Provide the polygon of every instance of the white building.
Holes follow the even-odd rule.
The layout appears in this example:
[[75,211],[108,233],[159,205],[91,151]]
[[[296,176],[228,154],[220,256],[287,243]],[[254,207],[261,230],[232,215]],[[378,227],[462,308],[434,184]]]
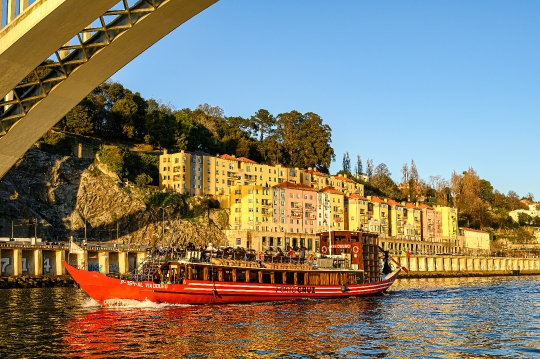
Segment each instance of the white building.
[[518,222],[518,217],[519,213],[523,213],[527,214],[532,217],[537,217],[540,215],[540,211],[536,208],[540,203],[533,203],[528,205],[529,209],[527,210],[522,209],[510,211],[509,214],[515,222]]
[[459,228],[459,237],[460,243],[463,248],[465,253],[473,255],[486,255],[490,253],[490,234],[484,231],[467,228]]

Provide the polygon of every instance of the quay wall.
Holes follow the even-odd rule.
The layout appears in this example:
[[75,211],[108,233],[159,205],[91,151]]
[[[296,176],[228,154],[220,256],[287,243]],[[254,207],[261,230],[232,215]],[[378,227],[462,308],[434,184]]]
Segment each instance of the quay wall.
[[147,247],[137,246],[87,245],[78,253],[70,253],[69,244],[60,243],[50,244],[39,244],[0,242],[0,280],[4,277],[23,277],[28,278],[66,276],[66,271],[62,264],[62,259],[70,264],[79,268],[92,271],[98,271],[104,274],[125,274],[137,268],[146,256]]
[[400,277],[418,278],[425,277],[440,277],[483,276],[516,275],[533,275],[540,274],[540,258],[513,258],[509,257],[455,256],[448,256],[422,256],[400,257],[393,257],[398,263],[408,269],[410,273],[401,272]]

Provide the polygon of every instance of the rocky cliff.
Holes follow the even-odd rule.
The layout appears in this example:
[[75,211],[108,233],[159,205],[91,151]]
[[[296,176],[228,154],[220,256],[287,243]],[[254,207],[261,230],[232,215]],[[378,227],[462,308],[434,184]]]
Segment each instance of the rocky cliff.
[[[71,236],[80,239],[84,238],[86,225],[86,238],[90,241],[112,242],[151,245],[180,244],[190,242],[202,244],[212,241],[218,244],[224,243],[225,237],[222,232],[227,224],[227,213],[223,210],[208,208],[208,199],[165,194],[154,189],[142,188],[122,182],[117,176],[108,172],[105,166],[96,159],[80,159],[76,157],[53,155],[37,149],[30,149],[25,155],[4,177],[0,182],[0,217],[6,222],[25,223],[28,227],[37,219],[38,236],[45,241],[66,241]],[[148,200],[158,197],[162,204]]]

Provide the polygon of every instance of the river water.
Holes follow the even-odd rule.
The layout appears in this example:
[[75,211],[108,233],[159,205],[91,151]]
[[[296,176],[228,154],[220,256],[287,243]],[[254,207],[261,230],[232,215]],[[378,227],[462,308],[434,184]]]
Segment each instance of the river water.
[[113,357],[138,358],[164,357],[173,358],[540,358],[540,277],[492,277],[488,278],[399,279],[387,295],[367,298],[210,306],[174,306],[124,302],[110,308],[102,308],[76,288],[0,289],[0,358],[109,358]]

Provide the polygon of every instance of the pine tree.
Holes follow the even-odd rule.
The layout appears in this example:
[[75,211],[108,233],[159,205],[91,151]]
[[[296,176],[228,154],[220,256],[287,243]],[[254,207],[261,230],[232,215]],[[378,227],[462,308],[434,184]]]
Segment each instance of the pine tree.
[[367,162],[367,173],[366,173],[368,177],[369,181],[371,181],[373,177],[373,171],[374,167],[373,165],[373,161],[372,159],[368,159]]
[[357,162],[355,172],[356,172],[356,176],[359,177],[363,172],[363,167],[361,157],[360,155],[357,155]]
[[343,171],[347,173],[350,173],[350,158],[348,152],[345,152],[344,156],[343,157]]

